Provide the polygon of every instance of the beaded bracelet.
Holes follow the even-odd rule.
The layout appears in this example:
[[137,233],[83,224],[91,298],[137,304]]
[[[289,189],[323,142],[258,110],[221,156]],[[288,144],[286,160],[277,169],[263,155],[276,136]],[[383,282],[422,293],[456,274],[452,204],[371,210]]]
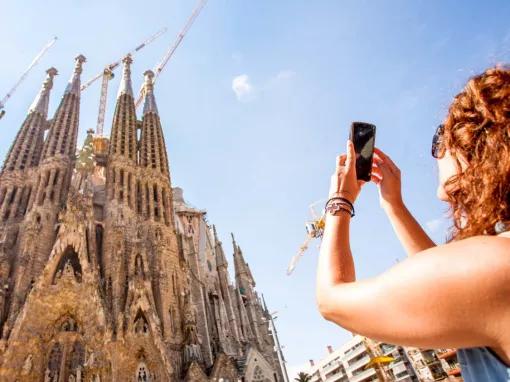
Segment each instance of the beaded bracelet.
[[355,212],[354,209],[351,204],[346,203],[345,201],[336,199],[332,199],[326,204],[325,211],[330,213],[334,215],[341,210],[346,212],[350,214],[351,218],[355,216]]

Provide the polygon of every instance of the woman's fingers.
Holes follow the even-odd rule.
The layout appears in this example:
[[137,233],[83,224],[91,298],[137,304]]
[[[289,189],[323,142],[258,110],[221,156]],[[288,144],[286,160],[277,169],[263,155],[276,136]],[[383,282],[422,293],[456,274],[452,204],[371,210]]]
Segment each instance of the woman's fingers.
[[392,161],[392,159],[381,150],[377,148],[374,148],[374,157],[376,161],[381,162],[381,161],[387,164],[391,172],[395,175],[400,175],[400,170],[396,164]]
[[382,180],[382,179],[378,177],[373,174],[371,176],[371,181],[378,185],[379,185]]
[[347,148],[347,156],[345,164],[346,167],[348,172],[352,169],[355,164],[355,152],[353,144],[351,140],[348,140],[346,150]]
[[382,175],[383,178],[386,177],[394,176],[394,174],[387,162],[383,162],[377,164],[377,167]]
[[382,177],[383,176],[382,171],[378,165],[373,165],[372,168],[372,174],[374,174],[379,177]]

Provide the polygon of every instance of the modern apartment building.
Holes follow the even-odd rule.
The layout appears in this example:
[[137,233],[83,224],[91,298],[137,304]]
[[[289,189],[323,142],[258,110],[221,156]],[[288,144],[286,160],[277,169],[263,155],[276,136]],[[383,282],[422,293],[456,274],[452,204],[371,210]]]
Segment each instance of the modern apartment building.
[[[311,367],[307,373],[312,377],[311,382],[358,382],[381,381],[392,381],[413,382],[418,380],[403,348],[398,346],[383,343],[374,341],[359,335],[355,335],[354,337],[339,348],[335,350],[330,346],[328,346],[328,353],[325,358],[317,362],[311,361]],[[396,358],[391,364],[381,367],[366,367],[370,360],[375,357],[385,355]]]
[[455,349],[423,349],[408,347],[406,347],[405,350],[410,361],[417,374],[420,381],[426,382],[441,381],[458,382],[463,381],[460,366],[458,362]]

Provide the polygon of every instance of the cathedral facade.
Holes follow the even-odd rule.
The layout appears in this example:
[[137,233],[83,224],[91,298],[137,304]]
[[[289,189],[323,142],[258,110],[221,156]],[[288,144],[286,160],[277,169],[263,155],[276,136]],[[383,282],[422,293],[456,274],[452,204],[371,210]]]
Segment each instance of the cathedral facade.
[[83,146],[77,151],[80,105],[80,78],[85,56],[76,57],[73,73],[53,118],[48,119],[48,104],[56,69],[51,68],[8,153],[0,174],[0,381],[76,382],[123,381],[169,381],[278,382],[284,380],[271,326],[271,317],[264,302],[255,291],[255,281],[241,249],[232,236],[235,283],[230,282],[227,258],[214,226],[208,224],[205,212],[185,203],[181,189],[172,187],[166,148],[154,92],[154,72],[144,72],[144,103],[141,121],[137,117],[131,81],[131,57],[123,59],[123,72],[109,138],[95,135],[89,129]]

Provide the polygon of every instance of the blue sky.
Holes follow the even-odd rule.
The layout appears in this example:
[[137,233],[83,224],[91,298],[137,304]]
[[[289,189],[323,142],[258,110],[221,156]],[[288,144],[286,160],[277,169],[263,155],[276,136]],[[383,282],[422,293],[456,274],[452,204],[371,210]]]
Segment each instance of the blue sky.
[[[314,289],[317,248],[314,244],[291,277],[285,275],[286,266],[303,239],[308,204],[325,198],[336,155],[343,150],[351,121],[364,120],[378,125],[376,144],[392,156],[403,172],[403,194],[408,205],[437,241],[444,241],[447,222],[443,216],[447,208],[435,198],[437,170],[430,154],[430,142],[435,126],[444,118],[449,102],[469,76],[499,62],[508,61],[510,54],[509,1],[329,1],[211,0],[156,84],[155,89],[169,154],[173,185],[184,187],[186,200],[208,211],[209,221],[216,224],[227,251],[231,253],[229,234],[233,230],[271,309],[279,312],[277,324],[289,367],[296,371],[310,359],[324,356],[326,345],[337,346],[350,337],[348,332],[324,321],[315,308]],[[2,38],[2,69],[0,73],[0,97],[4,95],[42,46],[55,34],[60,39],[7,104],[5,117],[0,121],[0,155],[3,159],[49,66],[59,69],[49,110],[54,111],[70,75],[74,56],[82,52],[88,59],[83,74],[84,81],[165,25],[169,32],[134,57],[133,78],[135,90],[141,85],[144,70],[154,67],[193,9],[195,1],[3,1],[0,16],[0,34]],[[369,183],[356,203],[357,214],[352,223],[352,246],[358,278],[370,277],[384,271],[405,256],[378,202],[376,186]],[[99,90],[98,82],[83,93],[80,123],[80,143],[87,129],[96,125]],[[111,83],[105,131],[109,132],[114,101],[121,72]]]

